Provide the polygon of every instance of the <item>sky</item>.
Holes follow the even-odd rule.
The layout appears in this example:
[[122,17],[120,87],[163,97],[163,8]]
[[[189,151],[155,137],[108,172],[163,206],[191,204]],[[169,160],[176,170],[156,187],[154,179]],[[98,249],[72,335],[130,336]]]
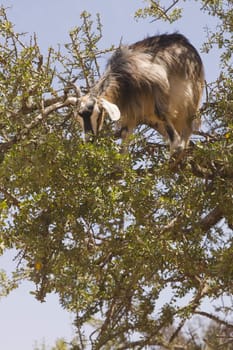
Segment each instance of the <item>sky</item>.
[[[80,14],[84,9],[93,14],[100,13],[103,26],[103,32],[102,47],[108,47],[112,44],[118,45],[120,41],[126,44],[135,42],[149,35],[178,31],[186,36],[199,51],[206,37],[205,28],[208,26],[213,28],[216,24],[215,20],[200,12],[198,1],[190,0],[185,3],[185,10],[183,19],[172,24],[157,22],[152,22],[148,19],[135,21],[134,16],[135,10],[144,5],[143,0],[118,0],[114,1],[104,0],[10,0],[0,1],[4,7],[9,7],[8,14],[9,19],[15,24],[15,30],[18,32],[36,33],[41,51],[46,55],[47,50],[50,46],[57,48],[58,43],[63,45],[69,41],[69,30],[81,24]],[[72,325],[72,316],[61,308],[56,295],[50,295],[43,304],[37,302],[29,292],[35,288],[30,283],[25,282],[7,297],[0,300],[0,349],[7,350],[33,350],[36,342],[40,345],[43,341],[49,346],[54,345],[56,339],[63,337],[70,341],[75,334]],[[212,51],[209,55],[201,54],[205,68],[207,82],[213,81],[219,72],[217,51]],[[0,267],[10,272],[14,265],[11,253],[6,253],[0,260]]]

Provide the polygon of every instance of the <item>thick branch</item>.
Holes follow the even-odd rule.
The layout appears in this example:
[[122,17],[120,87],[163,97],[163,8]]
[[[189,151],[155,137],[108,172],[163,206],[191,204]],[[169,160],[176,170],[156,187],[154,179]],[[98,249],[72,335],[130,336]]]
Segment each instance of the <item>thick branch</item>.
[[220,207],[221,206],[218,206],[215,208],[208,214],[202,219],[200,221],[200,226],[203,231],[207,231],[213,226],[217,224],[224,216],[222,211]]
[[198,310],[193,313],[198,314],[198,315],[206,317],[216,322],[217,323],[221,324],[233,330],[233,324],[229,323],[228,322],[223,320],[212,314],[202,311],[201,311]]
[[[0,150],[1,152],[5,152],[20,140],[24,137],[28,135],[32,129],[33,129],[40,124],[42,120],[44,120],[47,116],[53,112],[65,107],[71,106],[75,106],[76,105],[78,101],[78,97],[70,96],[69,96],[65,99],[61,97],[46,101],[44,103],[45,106],[48,105],[47,107],[42,106],[42,111],[28,124],[17,134],[9,141],[8,142],[0,143]],[[51,102],[55,102],[51,104],[50,105]]]
[[[215,208],[210,212],[196,224],[203,232],[207,232],[210,228],[217,224],[220,220],[224,218],[224,216],[220,206],[218,206]],[[178,225],[182,218],[178,216],[175,218],[163,228],[162,233],[175,229],[177,225]],[[192,231],[192,227],[191,229],[183,228],[182,231],[184,234],[188,234]]]
[[212,179],[218,176],[225,179],[233,179],[233,168],[227,164],[223,165],[223,163],[219,161],[215,161],[211,163],[206,160],[206,162],[205,167],[199,164],[198,165],[198,160],[190,160],[190,162],[193,174],[198,177],[208,179]]
[[26,125],[26,129],[27,131],[23,130],[22,132],[23,136],[28,133],[28,130],[29,131],[35,127],[46,117],[51,113],[61,108],[63,108],[72,105],[76,105],[78,98],[71,96],[69,97],[67,97],[65,101],[60,101],[53,104],[43,109],[42,111],[30,124]]

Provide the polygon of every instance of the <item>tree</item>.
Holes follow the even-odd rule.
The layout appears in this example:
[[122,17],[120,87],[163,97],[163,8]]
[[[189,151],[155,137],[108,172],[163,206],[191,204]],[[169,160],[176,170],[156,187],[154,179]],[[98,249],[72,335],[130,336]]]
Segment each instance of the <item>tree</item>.
[[211,350],[218,349],[231,350],[232,348],[232,340],[233,336],[232,330],[229,329],[229,327],[212,322],[209,326],[206,332],[205,337],[205,344],[206,342],[205,350]]
[[[221,48],[221,71],[217,80],[208,85],[209,97],[201,111],[208,127],[208,131],[199,133],[199,140],[187,150],[184,159],[174,167],[168,160],[166,146],[158,142],[157,136],[142,127],[132,140],[127,154],[120,153],[120,144],[113,139],[112,124],[106,124],[103,133],[93,144],[83,143],[80,129],[74,117],[78,104],[76,84],[85,92],[100,75],[98,60],[102,54],[115,48],[110,48],[103,52],[97,48],[102,35],[100,17],[95,22],[87,12],[82,13],[83,26],[73,29],[65,53],[50,49],[46,58],[42,56],[35,36],[26,44],[24,35],[16,33],[3,7],[0,14],[1,43],[0,58],[0,82],[1,86],[0,111],[0,161],[1,252],[12,247],[17,251],[18,266],[11,280],[1,272],[1,294],[5,295],[23,279],[28,279],[35,284],[35,297],[42,302],[48,293],[55,292],[59,295],[61,305],[75,314],[79,348],[84,350],[89,343],[93,349],[137,349],[162,347],[168,349],[177,346],[178,335],[187,320],[195,314],[213,320],[232,330],[233,324],[224,319],[219,309],[213,315],[201,309],[202,300],[207,297],[212,299],[233,294],[232,242],[233,216],[233,126],[232,122],[233,104],[233,73],[231,62],[233,23],[232,0],[227,3],[220,1],[200,1],[201,9],[218,18],[218,27],[215,33],[208,33],[205,49],[209,51],[214,44]],[[181,15],[180,5],[182,1],[176,0],[169,7],[165,1],[149,1],[148,7],[138,10],[136,17],[152,16],[152,20],[160,18],[171,21]],[[158,305],[163,291],[167,291],[167,299],[159,310]],[[86,323],[92,324],[93,332],[84,336]]]
[[[64,339],[57,339],[54,346],[49,350],[75,350],[74,346],[73,348],[72,345],[71,343],[71,347],[69,347],[69,343],[68,345]],[[48,349],[44,343],[43,342],[41,346],[35,345],[37,346],[33,349],[36,350],[44,350]]]

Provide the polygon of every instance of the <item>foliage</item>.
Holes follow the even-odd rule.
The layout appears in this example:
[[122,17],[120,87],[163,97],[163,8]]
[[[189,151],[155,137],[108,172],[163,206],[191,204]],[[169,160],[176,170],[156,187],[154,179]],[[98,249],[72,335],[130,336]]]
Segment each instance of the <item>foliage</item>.
[[[233,198],[233,127],[232,70],[230,62],[232,28],[227,17],[232,15],[231,5],[220,1],[202,1],[202,10],[218,17],[222,27],[221,38],[213,35],[208,38],[210,46],[215,39],[224,51],[221,57],[223,69],[216,82],[210,84],[209,102],[201,110],[209,131],[200,133],[195,146],[188,149],[183,160],[175,165],[169,162],[167,149],[154,134],[148,137],[148,130],[140,129],[137,137],[132,138],[128,154],[121,154],[120,143],[112,138],[112,127],[109,123],[95,143],[83,143],[81,132],[74,118],[78,103],[76,83],[88,89],[100,73],[99,56],[113,48],[102,50],[98,49],[101,33],[100,18],[95,24],[85,11],[81,16],[83,25],[74,29],[70,34],[71,42],[66,45],[67,52],[50,49],[46,58],[42,56],[35,36],[26,44],[25,37],[15,31],[2,7],[0,15],[0,123],[1,127],[0,136],[0,198],[1,216],[0,251],[12,248],[17,250],[18,267],[9,283],[2,272],[0,281],[5,295],[14,287],[20,279],[27,279],[35,283],[34,295],[40,301],[44,301],[48,293],[57,292],[62,306],[78,315],[75,322],[79,344],[76,348],[84,349],[90,342],[93,349],[139,349],[160,346],[170,350],[176,342],[179,332],[187,320],[196,314],[213,319],[231,330],[233,325],[223,320],[221,310],[217,310],[213,316],[201,309],[202,300],[207,297],[214,300],[221,296],[231,295],[233,274],[232,262]],[[165,17],[173,10],[173,20],[179,13],[177,6],[179,1],[173,1],[169,8],[154,0],[143,13],[139,11],[136,16],[158,15],[158,5]],[[92,326],[92,331],[84,335],[86,323]]]
[[[64,339],[57,339],[54,346],[51,348],[49,349],[52,350],[74,350],[76,349],[71,349]],[[40,345],[36,344],[34,348],[34,350],[47,350],[48,348],[44,342]]]
[[143,8],[138,9],[135,14],[135,18],[138,19],[150,17],[154,19],[151,21],[154,21],[160,19],[167,21],[171,23],[175,21],[181,17],[182,13],[182,8],[176,6],[179,2],[179,0],[174,0],[170,2],[168,6],[167,7],[167,2],[162,1],[158,0],[154,1],[155,0],[151,0],[147,1],[143,1],[148,4],[148,5]]

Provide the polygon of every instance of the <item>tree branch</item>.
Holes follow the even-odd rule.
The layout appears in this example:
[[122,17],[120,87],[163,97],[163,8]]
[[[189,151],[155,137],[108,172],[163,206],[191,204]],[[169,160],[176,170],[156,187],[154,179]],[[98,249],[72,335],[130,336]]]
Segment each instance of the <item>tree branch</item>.
[[224,179],[233,179],[233,168],[228,168],[221,163],[223,162],[215,161],[211,163],[207,160],[206,163],[205,167],[204,167],[197,163],[197,161],[192,159],[191,161],[190,159],[190,163],[192,170],[193,174],[198,177],[208,179],[212,179],[217,176],[216,175],[223,178]]
[[42,107],[42,111],[28,124],[23,128],[22,128],[20,132],[12,137],[12,139],[6,142],[0,143],[0,150],[1,152],[5,152],[9,149],[20,140],[24,137],[28,135],[32,129],[33,129],[40,124],[42,120],[44,120],[47,116],[53,112],[65,107],[71,106],[75,106],[76,105],[78,101],[78,97],[72,96],[68,96],[64,101],[64,97],[65,96],[45,101],[44,105],[48,107]]
[[151,5],[152,3],[151,7],[157,9],[157,11],[161,14],[159,15],[161,16],[156,19],[152,20],[152,22],[153,22],[159,19],[164,17],[167,20],[171,23],[171,21],[168,15],[166,14],[180,1],[178,0],[173,0],[173,3],[166,9],[164,9],[155,2],[156,1],[151,0]]
[[[195,224],[200,227],[203,232],[205,232],[215,225],[222,219],[224,218],[224,216],[220,206],[217,206],[204,217],[205,218],[200,219],[199,223]],[[166,225],[164,227],[161,232],[162,233],[175,229],[177,225],[180,222],[181,218],[178,214],[178,216],[172,220]],[[190,229],[184,228],[180,231],[186,234],[187,234],[191,232],[193,228]]]
[[26,127],[26,131],[25,132],[23,128],[22,135],[24,136],[32,129],[38,125],[41,121],[51,113],[61,108],[63,108],[72,105],[76,105],[78,100],[78,98],[73,96],[68,96],[65,101],[60,101],[53,104],[43,109],[41,113],[29,124],[24,127]]
[[207,231],[213,226],[217,224],[224,216],[222,211],[219,205],[215,208],[208,214],[202,219],[200,221],[200,226],[203,231]]
[[[169,340],[169,344],[171,344],[175,338],[176,338],[183,327],[190,313],[192,314],[195,313],[196,308],[199,306],[203,298],[207,295],[209,288],[209,286],[205,279],[201,280],[198,276],[196,279],[199,283],[199,288],[198,286],[197,291],[190,303],[184,307],[178,310],[178,313],[181,314],[183,310],[185,315],[182,319],[180,323],[174,332],[171,336]],[[188,313],[185,311],[189,309]]]
[[202,316],[206,317],[216,322],[217,323],[221,324],[233,330],[233,324],[229,323],[230,322],[225,321],[214,315],[207,312],[202,311],[198,310],[196,311],[194,311],[194,313],[199,315]]

